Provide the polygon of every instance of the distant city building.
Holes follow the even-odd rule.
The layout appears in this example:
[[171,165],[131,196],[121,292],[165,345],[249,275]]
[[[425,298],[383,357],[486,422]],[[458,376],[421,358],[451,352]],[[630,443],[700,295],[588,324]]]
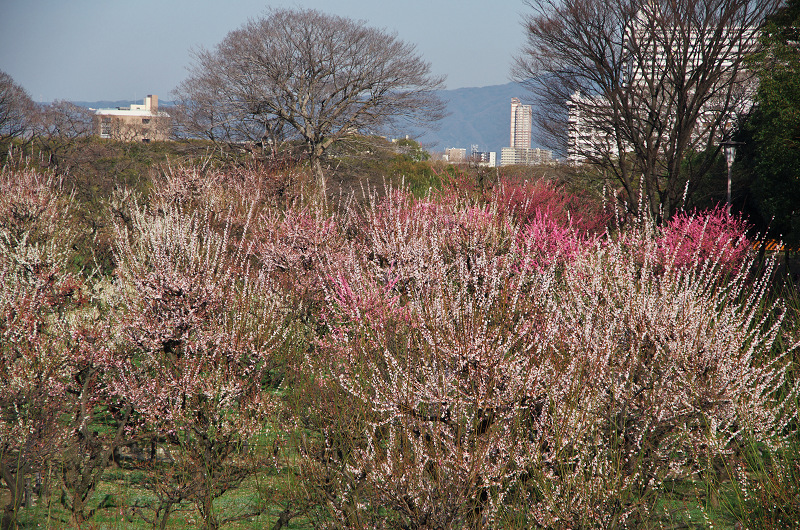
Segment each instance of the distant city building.
[[540,165],[553,163],[552,151],[531,147],[533,114],[531,105],[523,105],[518,98],[511,98],[510,147],[501,148],[500,166],[519,165]]
[[523,105],[518,98],[511,98],[511,105],[510,140],[510,148],[529,149],[531,146],[532,124],[533,117],[531,105]]
[[466,150],[465,148],[447,148],[445,151],[445,160],[451,163],[463,163],[467,161]]
[[491,167],[496,167],[496,152],[476,152],[478,151],[472,153],[471,157],[471,161],[476,164],[480,166]]
[[521,148],[507,147],[501,149],[501,166],[518,165],[548,165],[553,163],[552,151],[538,148]]
[[115,109],[97,109],[93,119],[93,126],[95,134],[102,138],[114,139],[124,141],[140,141],[144,142],[169,140],[171,130],[171,119],[168,113],[158,110],[158,95],[148,95],[142,105],[132,105],[128,107],[119,107]]
[[608,126],[607,116],[610,111],[609,107],[605,99],[601,97],[588,97],[575,92],[567,102],[568,112],[568,127],[567,162],[571,164],[584,163],[591,159],[601,158],[605,155],[616,158],[619,152],[612,133]]
[[[612,105],[601,95],[587,95],[575,92],[566,103],[568,108],[567,162],[577,164],[618,158],[621,150],[628,151],[632,146],[622,137],[617,142],[612,119]],[[745,73],[740,79],[723,76],[719,86],[711,90],[712,95],[699,110],[697,123],[692,133],[692,139],[708,138],[716,142],[722,141],[732,126],[718,130],[720,112],[729,112],[725,99],[731,97],[732,90],[736,91],[732,115],[746,116],[752,106],[757,86],[755,81],[749,83],[749,74]],[[654,89],[647,83],[654,73],[668,69],[668,59],[674,52],[663,43],[655,41],[648,46],[646,60],[640,64],[634,61],[626,68],[626,78],[622,88],[631,92],[640,91],[645,94]],[[658,3],[651,3],[639,12],[633,20],[630,29],[631,41],[649,43],[649,20],[659,20],[659,14],[649,12],[658,8]],[[757,48],[759,32],[754,28],[744,34],[741,42],[732,47],[728,57],[736,57],[740,53],[751,53]],[[695,52],[680,60],[688,62],[687,70],[692,73],[705,59],[705,54]],[[689,50],[703,50],[707,47],[698,44],[699,36],[691,31],[687,36],[690,43]],[[673,114],[655,117],[662,122],[666,131],[671,128],[678,116]],[[637,119],[643,123],[651,123],[650,109],[645,108]],[[720,66],[721,71],[728,71],[732,64],[731,59],[724,59]],[[676,31],[686,31],[681,25]],[[658,31],[666,31],[666,27]]]
[[470,164],[485,167],[496,167],[496,152],[481,152],[478,144],[472,144],[469,160]]

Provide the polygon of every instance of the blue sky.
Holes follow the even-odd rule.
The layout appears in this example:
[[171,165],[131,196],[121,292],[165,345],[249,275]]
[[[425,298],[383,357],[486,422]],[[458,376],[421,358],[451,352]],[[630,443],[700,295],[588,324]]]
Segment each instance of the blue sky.
[[476,87],[508,83],[511,61],[525,39],[520,17],[528,9],[521,0],[310,0],[298,1],[264,0],[139,0],[132,2],[113,0],[0,0],[0,69],[12,76],[37,102],[61,99],[80,101],[143,99],[146,94],[157,94],[163,100],[170,99],[170,92],[185,76],[191,60],[190,49],[200,47],[213,48],[228,32],[265,13],[269,7],[310,8],[365,21],[371,26],[396,32],[400,39],[415,44],[420,55],[432,65],[433,73],[447,76],[447,88]]

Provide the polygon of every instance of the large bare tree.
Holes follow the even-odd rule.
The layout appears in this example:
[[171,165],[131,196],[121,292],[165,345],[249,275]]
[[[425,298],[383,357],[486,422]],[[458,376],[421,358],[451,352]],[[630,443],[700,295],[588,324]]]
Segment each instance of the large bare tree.
[[23,135],[29,131],[35,108],[35,104],[23,87],[15,83],[12,77],[5,72],[0,71],[0,146],[5,145],[7,141]]
[[443,86],[443,78],[431,74],[430,65],[417,54],[414,46],[383,30],[366,27],[363,22],[310,10],[277,9],[230,32],[214,50],[198,50],[189,76],[175,91],[176,99],[181,103],[184,131],[191,135],[233,140],[258,136],[271,141],[282,141],[284,129],[295,133],[305,146],[322,191],[325,182],[321,163],[329,147],[338,140],[356,133],[372,133],[399,119],[408,119],[418,124],[436,121],[443,113],[443,105],[434,92]]
[[632,210],[636,209],[640,181],[645,204],[652,215],[661,219],[671,216],[682,201],[685,189],[690,195],[714,163],[721,140],[727,140],[740,115],[748,111],[755,81],[745,67],[745,59],[757,43],[757,32],[765,16],[774,11],[781,0],[533,0],[527,3],[533,10],[526,20],[527,42],[516,61],[515,76],[527,83],[539,102],[539,119],[553,147],[563,149],[570,128],[569,151],[576,159],[594,165],[621,184]]
[[48,166],[66,171],[69,171],[71,165],[70,161],[62,160],[62,156],[69,152],[74,141],[80,138],[86,138],[92,134],[92,123],[94,112],[89,109],[65,100],[58,100],[48,104],[40,104],[32,122],[33,140],[42,153],[48,155]]
[[222,57],[212,52],[202,50],[195,54],[196,63],[192,68],[191,76],[183,81],[174,92],[176,98],[172,113],[177,135],[181,137],[191,137],[207,139],[220,146],[233,146],[251,143],[274,146],[286,138],[283,132],[282,124],[272,116],[264,115],[253,112],[254,108],[239,99],[228,83],[225,74],[226,66]]

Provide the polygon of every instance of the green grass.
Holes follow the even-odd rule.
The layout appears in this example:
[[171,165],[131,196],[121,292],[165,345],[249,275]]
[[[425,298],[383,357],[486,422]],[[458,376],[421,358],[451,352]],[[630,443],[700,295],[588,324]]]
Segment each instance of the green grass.
[[[727,480],[713,486],[714,498],[708,497],[706,484],[696,479],[681,479],[667,483],[648,520],[640,524],[642,528],[736,529],[738,524],[733,509],[740,506],[741,491],[738,484]],[[152,526],[132,511],[132,506],[145,506],[155,501],[155,495],[143,488],[144,474],[136,469],[113,468],[107,471],[89,503],[89,509],[95,511],[81,528],[101,530],[124,529],[148,529]],[[289,484],[289,477],[295,477],[292,469],[285,469],[278,473],[267,470],[248,479],[240,487],[221,496],[214,504],[220,519],[238,515],[247,507],[258,506],[268,497],[278,499],[290,497],[293,490]],[[59,502],[58,492],[54,491],[50,496],[38,498],[35,506],[22,508],[19,520],[21,528],[47,528],[55,530],[70,529],[69,515]],[[223,527],[238,530],[272,528],[283,508],[282,503],[267,503],[267,508],[262,515],[228,524]],[[167,525],[168,529],[194,529],[203,525],[199,514],[191,503],[184,502],[174,508]],[[782,528],[772,523],[777,519],[767,517],[762,524],[752,518],[744,528]],[[312,528],[309,518],[297,517],[285,528],[294,529]],[[768,474],[754,474],[751,478],[756,482],[772,479]]]
[[[89,509],[95,512],[81,527],[99,530],[126,529],[148,529],[152,526],[132,510],[134,506],[146,506],[153,503],[156,499],[152,492],[142,488],[143,474],[138,470],[108,469],[89,503]],[[214,503],[220,519],[236,516],[248,507],[260,505],[266,492],[284,487],[285,477],[265,472],[246,481],[241,487],[226,493]],[[20,528],[46,528],[57,530],[74,528],[69,521],[69,514],[60,503],[57,491],[53,491],[49,496],[38,498],[35,506],[22,508],[19,515]],[[192,503],[182,502],[174,508],[169,518],[167,529],[195,529],[203,525],[200,516]],[[272,503],[262,515],[227,524],[223,527],[236,530],[271,528],[275,523],[283,506]],[[293,529],[308,528],[308,520],[296,517],[286,528]]]

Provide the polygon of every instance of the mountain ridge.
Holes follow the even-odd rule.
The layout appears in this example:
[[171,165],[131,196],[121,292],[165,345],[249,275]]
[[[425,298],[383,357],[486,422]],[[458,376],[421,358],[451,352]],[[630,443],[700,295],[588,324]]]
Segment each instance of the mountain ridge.
[[441,121],[438,131],[428,131],[420,136],[420,140],[433,151],[442,151],[449,147],[466,148],[469,153],[472,144],[478,145],[479,151],[496,151],[499,160],[501,148],[509,146],[510,136],[510,108],[511,98],[516,97],[524,100],[528,90],[521,83],[510,82],[502,85],[462,88],[440,91],[439,96],[447,102],[448,115]]

